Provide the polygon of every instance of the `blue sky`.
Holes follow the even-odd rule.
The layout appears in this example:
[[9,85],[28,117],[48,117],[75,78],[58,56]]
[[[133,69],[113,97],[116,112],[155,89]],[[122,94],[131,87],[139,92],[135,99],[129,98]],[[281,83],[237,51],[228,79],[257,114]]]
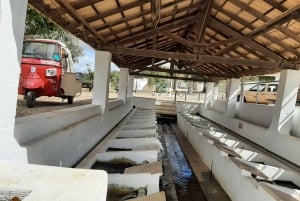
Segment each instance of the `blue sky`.
[[[75,64],[75,68],[76,72],[85,72],[88,64],[91,68],[94,72],[95,62],[95,53],[94,49],[90,47],[90,46],[85,43],[81,41],[80,42],[81,47],[82,45],[83,50],[84,56],[83,56],[79,58],[79,62]],[[111,70],[119,70],[119,69],[113,62],[111,65]]]

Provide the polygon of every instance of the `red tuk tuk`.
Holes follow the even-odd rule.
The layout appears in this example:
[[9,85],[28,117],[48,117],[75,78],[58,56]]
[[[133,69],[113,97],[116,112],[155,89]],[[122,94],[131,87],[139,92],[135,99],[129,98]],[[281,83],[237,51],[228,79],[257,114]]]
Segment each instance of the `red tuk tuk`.
[[82,82],[80,74],[76,74],[74,71],[72,59],[70,51],[64,43],[55,40],[41,39],[24,40],[23,46],[21,64],[21,72],[19,82],[18,94],[24,95],[24,98],[28,107],[32,107],[35,105],[36,99],[41,96],[53,96],[60,97],[64,99],[67,99],[69,104],[73,104],[73,99],[75,95],[81,92]]

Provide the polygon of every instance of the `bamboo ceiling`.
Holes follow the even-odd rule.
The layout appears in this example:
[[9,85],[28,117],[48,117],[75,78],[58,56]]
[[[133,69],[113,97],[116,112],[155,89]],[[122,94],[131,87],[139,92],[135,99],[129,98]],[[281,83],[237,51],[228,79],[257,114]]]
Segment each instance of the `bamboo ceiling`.
[[[129,68],[132,75],[151,75],[151,72],[165,72],[155,76],[167,77],[184,77],[195,80],[214,80],[218,79],[276,72],[282,69],[298,69],[300,60],[300,0],[294,0],[29,0],[29,4],[60,25],[96,49],[113,52],[113,61],[120,67]],[[168,62],[172,65],[164,65]]]

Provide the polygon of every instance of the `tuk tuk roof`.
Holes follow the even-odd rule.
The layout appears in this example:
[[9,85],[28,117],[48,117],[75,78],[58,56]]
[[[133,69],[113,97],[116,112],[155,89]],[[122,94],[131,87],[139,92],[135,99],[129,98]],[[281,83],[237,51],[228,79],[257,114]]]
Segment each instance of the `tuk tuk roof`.
[[27,41],[40,42],[49,43],[58,44],[62,46],[63,47],[67,47],[66,44],[60,41],[51,39],[27,39],[23,41]]

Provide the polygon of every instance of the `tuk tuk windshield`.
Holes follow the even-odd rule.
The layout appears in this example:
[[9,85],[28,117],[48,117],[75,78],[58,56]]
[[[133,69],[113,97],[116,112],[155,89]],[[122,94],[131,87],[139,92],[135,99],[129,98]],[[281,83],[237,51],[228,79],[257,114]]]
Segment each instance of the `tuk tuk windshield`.
[[32,58],[45,59],[57,61],[60,61],[59,51],[58,44],[40,42],[30,41],[24,41],[23,45],[22,56],[23,57]]

